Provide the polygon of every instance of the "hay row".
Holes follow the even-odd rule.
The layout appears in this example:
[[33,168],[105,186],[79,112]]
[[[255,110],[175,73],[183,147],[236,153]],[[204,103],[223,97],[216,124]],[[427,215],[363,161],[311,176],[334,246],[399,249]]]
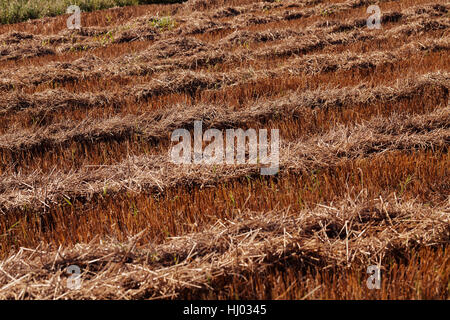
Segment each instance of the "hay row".
[[[167,154],[131,156],[117,165],[84,167],[77,171],[66,173],[54,170],[46,174],[38,172],[25,176],[20,173],[5,173],[0,176],[0,207],[5,211],[15,208],[22,208],[25,204],[28,208],[45,207],[59,202],[65,198],[82,198],[89,201],[94,195],[109,192],[132,191],[136,192],[149,191],[159,192],[178,185],[206,185],[255,174],[259,174],[260,165],[177,165],[171,162],[169,150]],[[287,143],[282,141],[279,156],[279,171],[306,172],[318,168],[332,167],[343,161],[370,156],[396,150],[412,150],[434,148],[447,148],[450,142],[450,105],[426,115],[379,117],[359,125],[351,126],[340,126],[325,134],[312,137],[306,140]]]
[[[33,249],[22,248],[0,263],[0,299],[107,299],[182,298],[187,289],[191,294],[203,290],[220,290],[224,283],[231,283],[233,278],[253,274],[258,274],[288,262],[300,267],[315,266],[319,268],[350,268],[356,265],[379,265],[382,269],[387,259],[411,250],[431,246],[448,245],[450,237],[450,202],[434,207],[411,201],[401,201],[394,195],[385,198],[371,199],[363,191],[356,200],[348,197],[333,205],[319,205],[313,209],[294,212],[288,209],[268,212],[243,212],[232,221],[220,221],[200,232],[172,238],[161,244],[138,244],[145,230],[124,243],[112,239],[93,239],[90,243],[56,248],[46,245]],[[66,268],[74,264],[81,268],[81,288],[77,290],[68,290]]]
[[[19,58],[15,51],[25,52],[29,57],[33,56],[33,52],[26,52],[20,49],[20,45],[24,44],[27,48],[41,46],[44,53],[52,54],[74,50],[88,50],[108,46],[114,43],[119,43],[143,40],[167,39],[178,35],[183,37],[201,33],[211,33],[223,30],[240,30],[252,25],[269,23],[302,18],[318,15],[328,10],[335,13],[367,5],[367,2],[349,0],[344,3],[326,5],[308,9],[294,10],[292,4],[286,4],[288,10],[282,14],[270,14],[262,16],[252,12],[233,17],[232,21],[218,22],[214,15],[208,15],[203,12],[195,12],[190,15],[176,19],[181,26],[174,30],[159,30],[150,23],[159,17],[153,16],[146,16],[135,19],[127,25],[114,28],[83,28],[79,33],[66,30],[62,31],[60,35],[42,36],[17,32],[8,33],[0,38],[0,43],[14,43],[17,48],[9,55],[2,56],[0,60],[10,60]],[[427,7],[439,11],[448,10],[445,6],[432,3]],[[104,37],[104,41],[94,41],[91,39]],[[429,9],[423,9],[420,14],[428,14]],[[259,8],[271,7],[265,4]],[[387,16],[383,19],[388,20],[393,17]],[[272,6],[282,6],[285,4],[275,4]],[[112,34],[114,40],[109,42]],[[435,7],[444,9],[434,9]]]
[[119,140],[137,135],[147,140],[156,141],[168,138],[170,132],[176,129],[192,126],[193,121],[202,120],[205,127],[221,128],[242,126],[249,122],[262,121],[276,117],[297,116],[302,117],[313,112],[318,108],[341,108],[358,104],[370,105],[375,103],[386,102],[392,103],[419,94],[430,87],[438,87],[444,94],[448,94],[450,86],[450,72],[435,72],[416,77],[397,80],[393,86],[380,86],[373,88],[368,88],[363,84],[349,88],[322,89],[299,92],[289,92],[283,97],[275,99],[257,101],[252,105],[236,112],[225,105],[198,105],[190,106],[176,105],[139,116],[134,115],[118,116],[106,119],[86,119],[81,122],[68,121],[44,127],[17,130],[12,127],[10,132],[0,136],[0,150],[13,153],[35,151],[47,152],[48,148],[63,147],[72,142],[95,144],[100,141]]
[[12,60],[25,59],[29,58],[55,54],[55,50],[47,46],[43,46],[38,43],[28,43],[24,45],[4,45],[0,47],[0,62],[3,61]]
[[[226,30],[236,30],[243,29],[249,26],[299,19],[322,15],[326,12],[340,13],[377,3],[374,1],[349,0],[344,2],[328,4],[324,3],[317,3],[316,6],[309,8],[303,8],[296,3],[285,3],[284,8],[288,9],[281,14],[274,14],[268,13],[261,15],[261,14],[267,3],[257,9],[247,13],[234,15],[230,15],[233,19],[222,22],[217,22],[217,18],[213,15],[207,15],[203,13],[195,13],[187,19],[191,22],[184,29],[180,28],[177,32],[181,35],[189,35],[203,33],[211,33]],[[444,11],[447,7],[435,3],[430,3],[429,7],[438,6],[442,6]],[[283,5],[278,4],[274,4],[274,7],[282,8]],[[225,8],[226,13],[234,8]],[[380,2],[386,2],[384,0]]]
[[[444,57],[449,48],[448,4],[434,3],[383,13],[383,30],[365,31],[365,8],[377,0],[349,0],[336,4],[320,0],[281,1],[233,0],[234,8],[225,0],[191,0],[176,13],[177,28],[158,32],[148,23],[155,17],[150,15],[127,19],[127,26],[112,25],[43,37],[21,33],[0,38],[9,41],[5,57],[18,55],[22,49],[36,44],[30,58],[48,47],[55,54],[78,45],[67,41],[71,36],[89,49],[100,45],[94,38],[114,30],[119,42],[156,39],[146,51],[142,43],[113,47],[107,40],[100,52],[105,61],[90,54],[74,62],[47,65],[19,74],[6,69],[0,74],[0,117],[7,133],[0,136],[0,155],[5,161],[0,179],[0,212],[3,216],[0,267],[0,299],[139,299],[270,296],[295,297],[318,286],[328,287],[306,297],[329,297],[328,289],[337,297],[354,297],[353,290],[366,297],[446,297],[450,267],[434,268],[439,263],[445,266],[450,242],[450,199],[447,190],[450,131],[449,75]],[[271,178],[260,177],[262,165],[178,165],[171,162],[169,135],[176,128],[192,129],[194,120],[203,120],[203,129],[280,127],[281,137],[278,175]],[[365,268],[375,264],[383,268],[383,289],[376,293],[365,288]],[[70,265],[78,265],[82,271],[82,287],[78,290],[68,290],[66,269]],[[139,52],[107,61],[106,56],[136,47]],[[325,82],[334,70],[341,85],[330,89]],[[68,84],[46,92],[52,79]],[[385,7],[406,8],[413,3],[400,1]],[[308,21],[320,21],[301,31],[292,30]],[[329,10],[346,17],[360,17],[337,21]],[[370,83],[384,83],[392,80],[390,86],[370,87]],[[337,53],[350,43],[353,52]],[[321,48],[338,45],[324,50],[333,54],[316,54]],[[409,78],[388,80],[389,75],[401,75]],[[255,44],[256,50],[244,49],[248,42]],[[384,115],[361,121],[379,111]],[[3,63],[11,68],[24,62]],[[52,57],[35,60],[47,64]],[[35,154],[40,165],[31,163]],[[282,91],[297,85],[299,90]],[[148,142],[157,147],[148,151]],[[311,85],[300,78],[311,78]],[[128,142],[138,142],[130,148]]]
[[[244,27],[242,22],[237,21],[217,23],[215,18],[203,12],[194,12],[189,15],[178,18],[176,22],[182,25],[179,30],[160,30],[151,23],[161,17],[156,16],[145,16],[134,19],[128,24],[110,28],[89,27],[83,28],[79,31],[63,30],[58,35],[42,36],[19,32],[10,32],[0,37],[0,42],[8,46],[15,46],[9,51],[5,50],[0,58],[0,61],[14,60],[20,58],[20,53],[30,57],[46,54],[54,54],[78,49],[87,50],[102,47],[116,43],[129,42],[139,40],[154,40],[162,37],[169,38],[180,34],[184,36],[195,34],[201,32],[213,32],[219,29]],[[284,19],[284,15],[276,14],[266,18],[267,22],[272,21],[280,21]],[[102,38],[103,36],[105,41],[93,41],[93,38]],[[31,50],[37,47],[41,47],[41,51]],[[109,35],[113,35],[114,41],[110,41]],[[240,17],[234,17],[235,20]]]
[[143,101],[153,96],[183,92],[193,94],[201,90],[218,89],[229,86],[240,85],[261,79],[270,78],[277,78],[283,75],[288,75],[305,73],[312,74],[341,70],[364,69],[371,69],[387,64],[392,64],[405,59],[419,52],[448,50],[450,45],[448,36],[437,40],[431,39],[422,42],[416,41],[405,45],[394,51],[377,51],[362,55],[346,52],[335,55],[326,54],[310,55],[288,61],[282,66],[272,70],[238,69],[232,72],[218,72],[186,71],[180,74],[163,73],[158,77],[151,80],[146,84],[127,86],[122,90],[114,92],[107,91],[95,93],[72,93],[65,90],[49,90],[33,94],[14,92],[0,97],[0,115],[5,115],[24,112],[35,116],[49,115],[50,112],[60,109],[75,108],[96,108],[106,106],[120,107],[128,101],[138,102]]
[[[114,42],[118,43],[139,40],[167,39],[179,36],[185,37],[197,34],[214,33],[221,31],[226,31],[241,30],[253,25],[264,24],[308,17],[321,14],[327,10],[333,10],[335,13],[349,9],[345,6],[341,9],[337,9],[333,4],[320,8],[309,9],[305,12],[287,11],[282,14],[270,14],[262,16],[254,13],[246,14],[237,17],[232,21],[219,22],[214,17],[206,16],[202,13],[196,13],[192,16],[178,21],[183,25],[173,31],[163,32],[160,37],[153,29],[148,30],[148,26],[142,26],[135,30],[134,26],[123,35],[123,32],[117,32],[117,38]],[[422,17],[430,20],[445,15],[448,11],[448,6],[433,3],[426,5],[421,5],[405,10],[404,14],[396,12],[387,12],[383,14],[382,22],[397,21],[402,18],[411,19]],[[338,23],[333,27],[329,29],[329,32],[340,32],[365,27],[366,19],[352,19],[342,24]],[[69,43],[58,48],[58,52],[63,52],[76,49],[80,49],[87,50],[104,46],[97,42],[93,42],[89,40],[85,41],[80,40],[75,46]],[[322,29],[327,26],[324,24],[316,24],[313,29]],[[139,22],[138,26],[144,22],[148,24],[148,18]]]
[[[219,45],[230,47],[237,44],[265,42],[272,41],[277,41],[292,37],[307,36],[312,36],[316,34],[320,34],[324,36],[328,34],[337,33],[343,33],[359,29],[365,30],[366,24],[366,19],[362,18],[347,18],[347,19],[320,21],[300,31],[294,30],[290,28],[276,29],[272,29],[269,31],[259,31],[237,30],[232,33],[223,39],[219,41]],[[396,11],[391,11],[383,12],[381,23],[392,22],[396,22],[400,20],[404,21],[404,25],[383,31],[393,35],[403,30],[399,27],[407,28],[412,24],[419,22],[422,23],[426,21],[430,23],[437,20],[441,17],[445,16],[448,11],[448,6],[432,4],[426,5],[419,5],[407,8],[400,12]],[[369,35],[372,33],[368,32],[365,34]]]
[[[379,35],[366,31],[351,31],[364,25],[365,20],[355,19],[337,23],[325,28],[325,25],[314,26],[303,31],[299,32],[290,29],[265,31],[261,32],[237,31],[222,40],[216,45],[206,44],[195,39],[183,36],[157,41],[146,50],[140,53],[123,56],[107,62],[95,57],[84,57],[71,63],[54,63],[42,67],[22,68],[15,71],[0,72],[0,89],[16,90],[26,86],[47,83],[61,83],[97,77],[105,77],[138,75],[142,76],[164,71],[173,71],[217,64],[226,62],[233,63],[263,58],[286,56],[297,54],[303,54],[332,45],[348,44],[370,40],[385,40],[402,35],[407,35],[434,30],[445,29],[450,27],[446,19],[436,19],[432,21],[420,14],[417,18],[409,20],[407,24],[390,29]],[[243,48],[233,53],[223,48],[238,44],[266,41],[283,41],[270,49],[261,49],[251,52]],[[394,15],[404,16],[406,14],[394,12],[385,14],[385,16]],[[339,29],[345,29],[348,33],[333,33]],[[423,9],[422,5],[418,6],[417,10]]]

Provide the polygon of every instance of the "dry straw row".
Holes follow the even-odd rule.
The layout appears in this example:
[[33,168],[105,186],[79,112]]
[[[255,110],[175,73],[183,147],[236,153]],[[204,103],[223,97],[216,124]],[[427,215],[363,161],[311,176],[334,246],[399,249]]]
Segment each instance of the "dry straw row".
[[[219,63],[235,63],[257,59],[305,54],[317,49],[332,45],[355,43],[361,41],[376,40],[380,41],[396,38],[402,35],[408,35],[448,28],[449,24],[445,18],[437,18],[443,14],[436,8],[435,15],[432,20],[424,14],[426,6],[417,6],[416,11],[409,8],[407,12],[420,12],[410,14],[394,12],[385,13],[385,17],[399,17],[408,18],[407,24],[392,28],[376,36],[373,32],[357,30],[365,27],[365,20],[357,19],[352,19],[342,22],[330,23],[330,27],[324,24],[315,25],[303,31],[294,31],[289,29],[253,32],[242,30],[236,31],[220,41],[216,45],[204,43],[196,39],[184,36],[158,40],[147,49],[139,53],[126,55],[107,62],[95,56],[86,56],[73,62],[63,63],[53,63],[43,66],[4,71],[0,76],[0,88],[17,90],[26,86],[37,85],[44,83],[63,83],[69,81],[85,80],[98,77],[129,76],[143,76],[161,72],[202,67]],[[236,44],[273,41],[278,41],[276,46],[269,49],[260,49],[250,52],[244,48],[232,52],[223,49]]]
[[[44,208],[66,200],[81,199],[88,201],[95,195],[103,194],[107,189],[109,193],[126,191],[139,192],[160,192],[179,185],[208,185],[259,173],[259,165],[179,165],[172,163],[169,150],[166,154],[130,156],[118,165],[84,167],[76,171],[66,173],[53,170],[49,173],[36,172],[26,175],[6,172],[0,176],[0,207],[5,213],[9,210],[24,208]],[[450,141],[450,105],[426,115],[393,115],[388,118],[378,117],[358,125],[338,127],[325,134],[314,136],[305,140],[290,142],[282,142],[280,149],[279,172],[309,172],[314,169],[332,167],[344,161],[371,156],[397,150],[408,150],[448,148]]]
[[[448,245],[450,237],[450,202],[448,201],[437,207],[431,207],[413,201],[403,202],[394,195],[386,199],[369,199],[363,190],[355,200],[349,197],[335,204],[323,205],[297,212],[287,209],[268,212],[241,212],[233,221],[220,221],[200,232],[172,238],[161,244],[140,243],[139,239],[145,231],[122,244],[112,239],[93,239],[90,243],[58,248],[42,245],[35,249],[22,248],[0,263],[0,299],[138,299],[181,298],[186,290],[193,296],[198,292],[223,289],[223,284],[230,283],[237,277],[263,273],[274,267],[282,267],[286,262],[299,268],[313,266],[324,269],[349,268],[359,266],[378,265],[382,268],[390,257],[415,249]],[[65,271],[70,264],[81,267],[81,289],[71,291],[67,286],[67,275]]]
[[[212,14],[204,12],[192,12],[188,15],[176,16],[177,22],[183,26],[174,30],[158,30],[151,22],[161,18],[157,16],[145,16],[132,19],[128,24],[117,26],[111,28],[87,27],[78,32],[74,32],[70,30],[64,30],[56,35],[45,36],[16,32],[11,32],[4,35],[0,36],[0,43],[6,45],[7,49],[2,50],[4,54],[0,56],[0,61],[21,59],[23,56],[30,57],[48,54],[54,54],[80,48],[84,50],[97,48],[114,43],[129,42],[139,40],[151,40],[163,38],[170,38],[177,35],[187,35],[199,33],[212,32],[226,28],[239,28],[250,23],[245,19],[253,13],[244,14],[247,10],[251,11],[250,7],[243,10],[243,14],[238,17],[232,17],[231,21],[227,22],[218,23],[214,17],[215,13]],[[285,19],[285,15],[271,14],[267,21],[280,21]],[[110,41],[104,36],[114,34],[114,42]],[[104,37],[104,42],[93,39]],[[266,7],[270,8],[277,5],[267,4]],[[262,5],[256,5],[262,10]],[[242,16],[247,17],[242,20]]]
[[416,41],[405,45],[393,51],[375,51],[368,54],[358,54],[346,52],[334,55],[326,54],[316,54],[290,60],[283,65],[271,70],[238,69],[231,72],[219,72],[185,71],[176,74],[169,72],[165,72],[144,84],[127,86],[115,92],[106,91],[94,93],[74,93],[63,90],[49,90],[33,94],[14,92],[0,97],[0,115],[19,113],[27,113],[34,116],[47,115],[51,112],[59,109],[76,108],[96,108],[108,106],[120,107],[126,103],[144,101],[150,97],[167,94],[185,92],[193,94],[200,90],[215,89],[239,85],[262,79],[279,77],[286,74],[294,75],[304,73],[314,74],[341,70],[372,69],[387,64],[393,64],[421,52],[440,51],[449,50],[450,43],[448,36],[437,40],[431,39],[422,42]]
[[136,135],[151,141],[158,141],[162,139],[167,139],[173,130],[192,126],[194,120],[202,120],[205,127],[221,128],[242,126],[249,122],[262,121],[280,116],[284,118],[293,115],[303,117],[314,112],[318,108],[341,108],[364,104],[368,106],[375,103],[387,102],[391,103],[423,93],[426,89],[434,87],[444,94],[450,89],[450,72],[434,72],[413,78],[399,79],[390,86],[380,86],[373,88],[369,88],[364,84],[353,87],[331,89],[327,88],[305,91],[296,91],[288,92],[284,97],[268,100],[259,100],[241,110],[235,111],[225,105],[207,105],[201,104],[192,106],[182,105],[172,105],[160,110],[139,116],[135,115],[117,116],[105,119],[87,118],[80,122],[72,121],[67,121],[43,127],[24,129],[11,128],[10,132],[0,136],[0,150],[12,153],[45,150],[52,148],[63,147],[72,142],[93,144],[100,141],[118,140]]
[[[0,36],[0,43],[8,44],[8,50],[0,57],[0,61],[19,59],[24,56],[30,57],[49,54],[55,54],[71,50],[88,50],[107,46],[113,43],[120,43],[141,40],[167,39],[178,35],[185,36],[202,33],[211,33],[223,30],[238,30],[252,25],[269,23],[309,17],[315,15],[319,15],[325,12],[332,12],[336,13],[357,8],[367,5],[372,1],[349,0],[343,3],[319,5],[313,8],[307,8],[295,9],[301,6],[290,3],[271,4],[267,3],[257,3],[237,11],[237,15],[231,15],[231,21],[217,22],[217,15],[230,10],[229,8],[220,9],[216,13],[193,12],[179,16],[175,16],[177,23],[182,26],[171,31],[158,30],[151,23],[159,16],[145,16],[134,19],[124,26],[118,26],[111,28],[102,28],[96,27],[84,28],[77,34],[66,30],[57,35],[45,36],[14,32]],[[262,10],[266,8],[271,9],[275,8],[279,11],[283,7],[288,9],[282,14],[276,13],[261,16]],[[432,3],[427,6],[432,9],[443,8],[439,10],[447,10],[447,7],[436,3]],[[107,41],[109,35],[114,35],[114,41]],[[426,10],[422,10],[421,14],[428,14]]]

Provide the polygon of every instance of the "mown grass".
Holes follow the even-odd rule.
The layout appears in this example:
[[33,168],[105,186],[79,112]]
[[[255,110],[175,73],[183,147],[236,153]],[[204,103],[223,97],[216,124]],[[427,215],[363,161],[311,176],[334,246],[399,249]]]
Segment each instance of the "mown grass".
[[[40,209],[25,205],[6,212],[0,222],[0,257],[4,258],[21,247],[36,248],[40,243],[67,246],[112,236],[120,242],[146,229],[141,243],[164,243],[171,237],[204,230],[219,219],[232,219],[249,210],[261,213],[277,209],[298,211],[325,204],[330,206],[348,196],[356,199],[364,192],[371,199],[386,198],[393,193],[400,201],[415,199],[427,206],[440,205],[449,198],[449,157],[447,144],[441,148],[413,150],[397,150],[354,159],[344,159],[335,165],[297,172],[282,172],[276,177],[247,176],[232,180],[202,185],[177,185],[160,192],[149,190],[115,193],[107,186],[92,198],[63,198],[55,204]],[[323,269],[317,265],[305,266],[295,261],[280,261],[261,272],[211,279],[212,290],[187,290],[180,292],[179,298],[201,299],[449,299],[449,251],[447,245],[442,248],[419,248],[405,254],[399,252],[383,260],[382,290],[368,290],[363,282],[367,279],[366,265],[357,264],[348,269],[333,267]],[[109,105],[102,108],[65,108],[53,114],[47,113],[38,119],[24,112],[0,117],[0,134],[10,130],[13,123],[19,129],[46,125],[65,120],[101,119],[114,115],[139,115],[179,103],[187,108],[200,104],[223,104],[239,110],[247,108],[260,98],[275,98],[283,96],[290,90],[314,90],[319,88],[334,87],[390,85],[396,79],[449,69],[445,52],[422,52],[394,64],[388,63],[369,69],[342,70],[311,75],[306,73],[263,78],[237,86],[224,87],[213,90],[199,90],[192,94],[179,91],[127,104],[118,109]],[[101,141],[72,139],[65,145],[53,145],[40,149],[15,152],[5,149],[0,152],[0,173],[6,172],[14,163],[20,173],[80,170],[87,165],[109,165],[118,163],[130,155],[159,154],[168,150],[168,139],[152,141],[131,134],[113,136]],[[301,116],[293,114],[245,123],[245,127],[278,127],[284,140],[292,140],[327,132],[337,124],[351,125],[376,116],[388,117],[395,113],[426,114],[448,103],[448,86],[436,88],[432,87],[394,101],[342,105],[331,108],[317,108]],[[23,90],[31,94],[51,89],[62,89],[72,92],[97,92],[101,90],[116,92],[126,85],[147,83],[152,77],[95,78],[57,84],[44,84]],[[421,41],[432,36],[445,36],[446,29],[442,34],[437,32],[391,38],[386,41],[362,41],[349,45],[326,46],[315,51],[330,54],[347,51],[363,55],[374,50],[392,50],[411,39]],[[115,44],[91,51],[105,60],[133,51],[142,51],[154,41]],[[24,64],[43,65],[56,61],[71,62],[82,53],[70,53],[2,63],[3,67],[14,68]],[[215,67],[222,71],[231,71],[239,67],[248,67],[273,69],[292,57],[283,56],[275,59],[271,57],[246,64],[219,64]],[[6,15],[4,8],[20,2],[39,7],[43,3],[53,6],[60,4],[63,14],[69,1],[61,0],[10,1],[0,0],[0,16]],[[122,5],[152,3],[157,1],[125,0],[80,0],[89,3],[91,9],[81,6],[83,11],[95,10],[95,4]],[[246,30],[280,29],[283,25],[293,27],[293,21],[249,26]],[[400,9],[423,1],[402,0],[382,5],[389,8]],[[230,32],[206,33],[195,37],[209,43]],[[88,13],[95,25],[103,25],[101,13]],[[319,18],[297,19],[294,26],[308,25]],[[333,18],[345,19],[362,10],[358,8]],[[64,17],[60,17],[56,28],[41,33],[50,33],[65,26]],[[133,14],[149,14],[143,7],[130,7],[122,11],[143,10]],[[161,28],[170,27],[169,20],[153,21]],[[239,5],[249,0],[229,0],[228,4]],[[254,44],[254,50],[274,43]],[[26,14],[26,5],[15,8]],[[158,1],[172,4],[181,1]],[[43,11],[35,14],[51,15]],[[217,9],[210,1],[211,9]]]
[[82,11],[92,11],[106,9],[118,6],[118,7],[133,5],[166,3],[170,4],[183,2],[183,0],[55,0],[0,0],[0,24],[8,24],[21,22],[26,20],[65,14],[67,9],[71,5],[78,5]]
[[319,268],[310,266],[302,267],[298,264],[292,263],[285,263],[259,274],[249,274],[245,276],[233,276],[229,283],[212,283],[222,290],[200,290],[188,292],[184,292],[182,298],[191,299],[242,299],[304,299],[308,300],[321,299],[333,299],[337,300],[356,299],[448,299],[449,295],[449,265],[450,251],[445,247],[415,249],[401,257],[384,259],[383,264],[384,268],[381,274],[381,290],[369,290],[365,284],[368,276],[366,267],[338,268]]
[[73,199],[69,202],[63,201],[44,210],[38,210],[25,206],[20,209],[10,211],[0,222],[0,257],[4,257],[12,251],[22,247],[34,248],[41,242],[67,246],[91,241],[94,236],[106,237],[111,235],[124,242],[128,237],[147,229],[146,236],[141,240],[156,243],[163,242],[169,236],[179,236],[191,232],[199,232],[219,219],[233,219],[237,213],[249,210],[257,212],[288,208],[298,210],[315,207],[319,203],[330,203],[346,196],[357,197],[361,190],[365,190],[371,198],[386,197],[394,192],[403,199],[414,199],[432,205],[438,204],[445,200],[448,188],[449,173],[448,166],[449,156],[445,148],[410,152],[398,151],[386,153],[364,159],[347,160],[335,166],[301,173],[286,173],[276,177],[265,177],[246,176],[239,179],[207,186],[178,186],[161,193],[144,192],[140,193],[128,192],[115,194],[105,187],[104,192],[87,201]]

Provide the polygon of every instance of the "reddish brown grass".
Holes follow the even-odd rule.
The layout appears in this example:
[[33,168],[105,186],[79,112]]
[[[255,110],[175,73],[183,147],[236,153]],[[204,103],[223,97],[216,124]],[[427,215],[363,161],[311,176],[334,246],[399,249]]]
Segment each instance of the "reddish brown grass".
[[[450,138],[448,5],[441,1],[411,0],[381,1],[382,30],[367,30],[365,25],[367,0],[326,1],[191,0],[184,4],[167,6],[137,6],[83,14],[84,29],[74,34],[64,31],[65,16],[0,27],[1,50],[0,67],[0,269],[0,298],[25,299],[120,299],[125,298],[218,299],[448,299],[449,263]],[[179,127],[192,131],[193,121],[202,119],[204,128],[280,129],[281,141],[279,174],[261,177],[258,165],[176,166],[168,156],[171,132]],[[83,272],[83,289],[71,291],[64,284],[67,265],[78,264]],[[367,265],[378,264],[382,270],[382,289],[370,291],[365,285]],[[148,21],[158,16],[170,14],[177,24],[172,30],[157,31]],[[100,43],[98,36],[112,30],[117,41]],[[69,51],[83,45],[86,51]]]

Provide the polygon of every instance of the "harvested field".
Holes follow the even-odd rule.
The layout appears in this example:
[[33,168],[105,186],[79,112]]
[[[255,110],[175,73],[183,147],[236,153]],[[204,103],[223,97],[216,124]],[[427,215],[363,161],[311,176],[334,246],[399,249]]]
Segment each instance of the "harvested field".
[[[81,30],[67,30],[65,16],[0,25],[0,299],[449,299],[450,271],[450,116],[449,3],[437,0],[335,0],[331,1],[191,0],[182,3],[139,5],[83,13]],[[215,129],[221,149],[231,129],[247,130],[249,142],[235,152],[246,161],[228,163],[229,149],[223,149],[228,161],[195,163],[199,148],[203,156],[214,142],[197,141],[199,120],[203,131]],[[175,163],[173,151],[177,129],[183,129],[182,143],[192,146],[194,163]],[[268,138],[275,174],[264,175],[268,154],[251,157],[265,128],[270,133]],[[381,10],[381,29],[368,29],[366,7],[377,3]],[[378,290],[366,287],[367,267],[376,265],[383,275]],[[83,285],[78,289],[68,288],[68,266],[79,266]],[[273,145],[276,128],[282,140]],[[252,145],[252,129],[260,134]]]

